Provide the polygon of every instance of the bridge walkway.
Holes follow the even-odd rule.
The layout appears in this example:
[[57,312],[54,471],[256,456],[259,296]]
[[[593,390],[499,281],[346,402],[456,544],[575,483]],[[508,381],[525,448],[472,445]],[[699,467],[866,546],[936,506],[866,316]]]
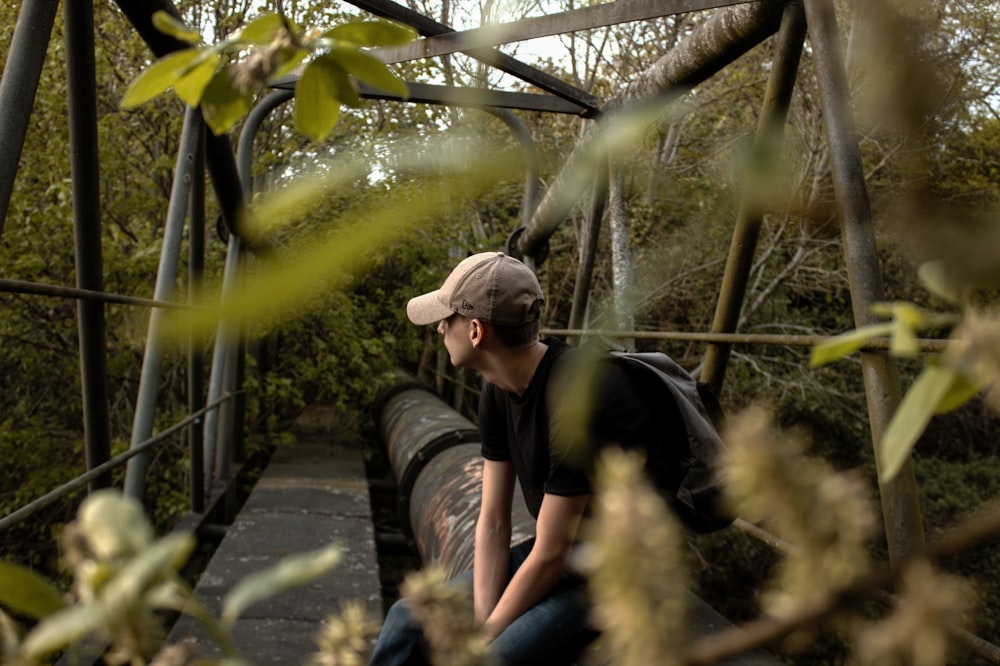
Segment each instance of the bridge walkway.
[[[298,440],[294,445],[278,448],[196,584],[195,595],[219,618],[223,598],[241,578],[277,563],[281,558],[337,543],[343,548],[343,560],[326,575],[308,584],[284,592],[249,607],[234,625],[233,637],[239,653],[255,666],[305,664],[318,647],[314,639],[327,615],[340,611],[342,603],[358,599],[372,618],[382,622],[383,608],[371,507],[361,444],[339,442],[331,428],[314,425],[305,429],[298,427]],[[186,616],[178,621],[167,638],[169,644],[192,641],[199,655],[222,656],[203,625]]]
[[[383,619],[383,604],[373,516],[361,442],[341,443],[326,414],[313,412],[304,419],[312,424],[297,425],[297,443],[277,449],[195,585],[195,594],[216,618],[220,615],[223,598],[243,577],[276,564],[281,558],[337,543],[343,547],[343,560],[326,575],[306,585],[292,589],[251,606],[234,624],[233,638],[239,653],[255,666],[306,664],[317,649],[315,638],[327,616],[340,610],[342,602],[360,600],[371,619]],[[183,617],[172,627],[167,643],[192,642],[199,656],[218,657],[222,654],[204,627],[190,617]],[[732,625],[697,596],[690,595],[689,624],[694,636],[705,635]],[[758,651],[724,661],[726,666],[776,666],[781,662],[768,654]],[[585,666],[607,666],[607,659],[597,653],[584,660]]]

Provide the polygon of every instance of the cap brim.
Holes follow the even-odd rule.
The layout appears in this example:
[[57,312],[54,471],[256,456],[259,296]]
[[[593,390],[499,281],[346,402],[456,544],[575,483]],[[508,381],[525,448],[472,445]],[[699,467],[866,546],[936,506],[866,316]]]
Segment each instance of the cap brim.
[[431,325],[454,314],[453,310],[442,302],[440,298],[440,290],[436,290],[413,298],[407,303],[406,310],[409,320],[416,325]]

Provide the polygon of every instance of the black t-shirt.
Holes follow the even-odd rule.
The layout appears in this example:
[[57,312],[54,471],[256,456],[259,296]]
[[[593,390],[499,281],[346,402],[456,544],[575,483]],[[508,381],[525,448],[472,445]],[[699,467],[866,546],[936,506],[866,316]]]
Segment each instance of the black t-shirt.
[[514,395],[485,382],[479,406],[479,427],[482,439],[482,456],[488,460],[509,461],[513,464],[529,512],[536,518],[545,492],[566,497],[592,493],[591,477],[595,453],[604,445],[616,443],[626,449],[639,448],[646,450],[648,471],[669,479],[672,469],[667,453],[671,437],[684,437],[684,428],[676,407],[669,404],[655,410],[650,407],[619,366],[608,358],[596,363],[585,357],[586,352],[572,348],[557,339],[542,340],[548,348],[523,395]]

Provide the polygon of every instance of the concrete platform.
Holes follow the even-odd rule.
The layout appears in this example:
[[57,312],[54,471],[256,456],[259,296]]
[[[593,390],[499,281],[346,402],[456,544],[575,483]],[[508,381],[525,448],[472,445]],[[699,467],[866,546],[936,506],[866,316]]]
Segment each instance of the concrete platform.
[[[316,650],[315,637],[324,619],[348,600],[360,600],[373,620],[382,621],[382,602],[371,510],[361,447],[330,442],[330,437],[316,432],[300,436],[297,444],[277,451],[197,583],[195,594],[218,618],[223,598],[244,576],[275,564],[283,557],[337,543],[343,548],[343,561],[322,578],[260,602],[248,608],[234,626],[233,638],[240,653],[254,665],[305,663]],[[174,626],[167,640],[171,645],[186,640],[194,642],[200,656],[220,656],[220,652],[201,625],[185,616]]]

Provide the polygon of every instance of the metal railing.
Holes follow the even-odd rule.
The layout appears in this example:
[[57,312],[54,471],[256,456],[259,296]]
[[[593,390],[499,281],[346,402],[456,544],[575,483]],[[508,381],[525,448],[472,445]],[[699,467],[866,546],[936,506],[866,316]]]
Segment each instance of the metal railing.
[[[137,444],[125,452],[114,457],[56,488],[37,499],[25,505],[0,519],[0,532],[20,524],[47,506],[81,489],[96,478],[123,466],[136,456],[145,453],[156,446],[166,442],[189,426],[199,426],[206,413],[217,408],[224,402],[233,399],[235,395],[226,395],[144,441]],[[201,486],[205,480],[192,474],[192,486]]]

